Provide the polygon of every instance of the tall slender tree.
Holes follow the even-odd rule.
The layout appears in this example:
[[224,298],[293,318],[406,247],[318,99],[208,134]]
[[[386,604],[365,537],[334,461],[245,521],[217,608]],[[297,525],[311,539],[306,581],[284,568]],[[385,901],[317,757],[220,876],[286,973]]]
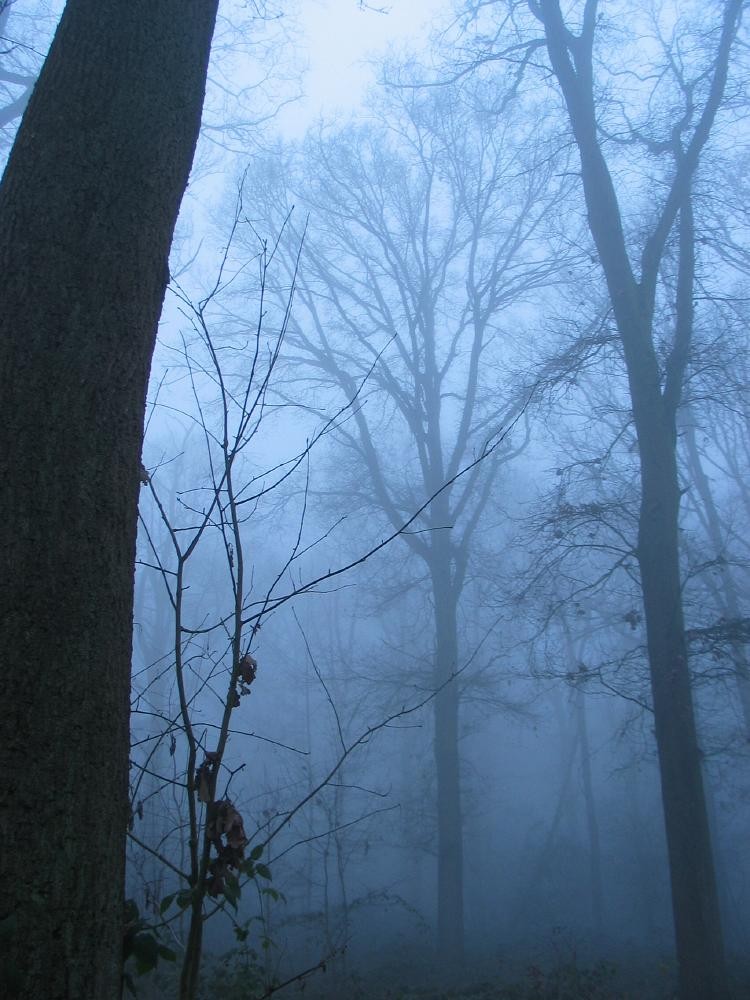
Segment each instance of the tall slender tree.
[[[658,161],[663,198],[650,209],[651,220],[636,251],[623,221],[622,200],[605,142],[614,135],[600,99],[597,41],[606,21],[606,5],[590,0],[561,8],[559,0],[528,0],[527,6],[544,31],[525,52],[546,50],[553,77],[559,87],[580,159],[582,185],[590,231],[597,250],[625,360],[639,454],[641,488],[637,551],[645,616],[652,695],[669,858],[682,1000],[725,1000],[728,994],[720,918],[686,643],[679,560],[678,519],[680,499],[676,451],[676,422],[691,345],[694,303],[695,239],[691,187],[724,97],[730,57],[743,5],[742,0],[729,0],[721,5],[721,17],[703,39],[703,46],[693,45],[689,56],[657,28],[655,40],[665,55],[665,67],[649,106],[652,116],[639,128],[624,115],[628,144]],[[657,339],[668,335],[657,323],[662,262],[670,239],[678,257],[673,327],[666,359],[662,366]],[[653,108],[679,108],[658,130]],[[631,66],[633,87],[645,86],[646,77]]]
[[1,596],[4,711],[0,723],[0,764],[4,777],[0,799],[0,872],[3,994],[27,998],[108,998],[120,995],[125,829],[127,816],[128,720],[134,554],[143,416],[151,356],[168,275],[168,253],[198,134],[217,0],[69,0],[20,128],[0,188],[0,508]]

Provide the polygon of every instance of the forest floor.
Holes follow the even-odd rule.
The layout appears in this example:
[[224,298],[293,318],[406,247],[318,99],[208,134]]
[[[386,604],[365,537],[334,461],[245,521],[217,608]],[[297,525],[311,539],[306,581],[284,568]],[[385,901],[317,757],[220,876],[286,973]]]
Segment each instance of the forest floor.
[[[435,969],[422,966],[418,959],[408,968],[401,965],[345,972],[334,961],[279,988],[272,984],[282,978],[269,977],[256,962],[243,963],[219,958],[205,962],[199,1000],[280,1000],[302,997],[306,1000],[677,1000],[674,963],[657,959],[634,964],[597,961],[585,965],[572,954],[548,963],[531,964],[515,963],[513,968],[475,971],[474,977],[465,976],[448,987]],[[158,974],[140,978],[137,983],[137,1000],[160,1000],[178,995],[176,967],[162,966]],[[750,1000],[750,963],[744,958],[731,962],[732,1000]]]
[[[505,977],[486,978],[447,989],[386,985],[376,977],[364,978],[353,976],[344,981],[333,976],[326,984],[324,976],[308,982],[305,989],[305,1000],[415,1000],[677,1000],[673,971],[662,964],[647,968],[625,970],[605,960],[584,968],[572,960],[547,969],[531,964],[520,978],[510,981]],[[748,1000],[750,996],[750,968],[733,970],[733,997],[737,1000]]]

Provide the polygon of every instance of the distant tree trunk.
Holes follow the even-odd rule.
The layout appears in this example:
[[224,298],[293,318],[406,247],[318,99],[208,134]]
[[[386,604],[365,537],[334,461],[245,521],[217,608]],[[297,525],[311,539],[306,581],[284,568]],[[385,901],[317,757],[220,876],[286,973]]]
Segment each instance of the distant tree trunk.
[[[694,247],[691,180],[724,94],[729,56],[743,1],[731,0],[725,4],[720,39],[706,102],[691,135],[685,139],[676,127],[673,149],[676,174],[658,218],[642,250],[640,280],[635,277],[629,259],[616,190],[599,142],[594,87],[593,48],[597,22],[597,4],[587,0],[579,34],[573,34],[565,23],[558,0],[529,0],[530,9],[544,26],[549,59],[563,95],[581,162],[581,174],[590,230],[599,255],[625,357],[633,413],[640,453],[641,493],[637,552],[643,597],[655,725],[670,869],[681,1000],[725,1000],[729,996],[714,866],[692,696],[683,611],[679,559],[678,522],[680,497],[676,451],[676,418],[691,341],[693,318]],[[675,333],[663,383],[654,343],[654,302],[664,247],[678,217],[680,230]]]
[[[688,473],[696,487],[704,513],[704,521],[715,558],[720,559],[724,556],[725,545],[722,534],[721,518],[714,499],[710,481],[704,470],[696,439],[695,427],[688,415],[685,421],[683,438],[686,444]],[[736,640],[731,645],[738,695],[742,712],[746,736],[750,741],[750,674],[744,645]],[[724,559],[722,564],[721,582],[717,587],[717,596],[725,616],[735,622],[742,617],[738,588],[730,567]]]
[[434,708],[434,749],[436,769],[436,793],[438,852],[437,889],[438,951],[441,964],[448,973],[459,971],[464,961],[463,841],[460,777],[459,732],[459,700],[458,680],[453,676],[458,668],[457,600],[452,581],[450,547],[448,531],[436,532],[430,563],[434,604],[436,644],[434,674],[434,683],[437,691]]
[[588,851],[591,898],[591,913],[596,944],[601,946],[604,932],[604,898],[602,876],[601,849],[599,829],[593,785],[586,707],[586,695],[580,687],[575,691],[575,710],[581,758],[581,772],[589,850]]
[[120,997],[125,837],[127,810],[129,691],[136,519],[145,396],[157,325],[168,276],[169,248],[198,133],[217,0],[69,0],[12,150],[0,191],[0,511],[3,710],[0,719],[0,863],[3,995],[40,1000]]
[[654,863],[656,855],[663,853],[661,843],[653,845],[653,831],[650,824],[652,814],[649,808],[643,809],[640,767],[633,761],[625,772],[627,826],[624,832],[630,848],[635,875],[634,893],[637,897],[637,907],[640,925],[637,930],[637,940],[644,949],[661,948],[663,937],[662,913],[668,914],[668,907],[658,906],[660,885],[656,875],[662,865]]
[[[550,780],[559,783],[559,787],[548,792],[551,805],[553,792],[557,795],[554,811],[544,824],[544,840],[533,853],[534,862],[518,876],[517,903],[510,910],[506,934],[511,938],[518,933],[518,927],[526,927],[531,920],[539,926],[544,917],[540,917],[540,912],[546,913],[546,903],[541,902],[547,898],[550,882],[560,875],[559,867],[560,847],[572,818],[572,809],[575,798],[574,780],[575,764],[579,756],[579,731],[569,726],[562,699],[557,689],[553,689],[552,695],[555,713],[558,718],[560,738],[547,764]],[[568,873],[564,872],[561,877],[567,878]]]
[[[577,743],[580,753],[581,775],[587,834],[591,900],[591,914],[596,944],[601,946],[604,929],[604,899],[602,875],[600,836],[593,786],[585,691],[578,685],[574,693],[574,708]],[[579,668],[580,658],[576,651],[567,621],[563,618],[563,628],[569,673],[575,674]]]
[[[601,944],[604,927],[604,893],[602,885],[602,857],[593,781],[591,774],[591,748],[589,744],[588,720],[586,716],[586,694],[580,685],[575,688],[574,705],[577,744],[580,748],[581,762],[581,783],[583,787],[583,801],[586,814],[586,828],[589,844],[589,875],[591,891],[591,915],[596,943]],[[578,672],[581,656],[577,653],[567,621],[563,617],[563,634],[565,638],[565,653],[568,663],[568,671],[573,675]]]

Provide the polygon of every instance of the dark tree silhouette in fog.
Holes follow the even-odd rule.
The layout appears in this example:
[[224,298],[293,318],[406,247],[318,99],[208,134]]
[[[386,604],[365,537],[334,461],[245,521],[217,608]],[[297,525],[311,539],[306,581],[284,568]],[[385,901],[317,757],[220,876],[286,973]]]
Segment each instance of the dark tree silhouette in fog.
[[[724,97],[730,55],[742,7],[741,0],[723,3],[721,18],[704,33],[702,59],[685,55],[679,43],[662,39],[664,70],[652,87],[669,87],[674,116],[655,125],[655,112],[640,130],[634,125],[626,141],[665,167],[659,172],[665,194],[653,204],[652,219],[637,249],[638,265],[633,265],[616,181],[608,163],[603,137],[613,134],[603,124],[598,82],[597,43],[605,8],[590,0],[563,14],[558,0],[528,0],[528,8],[541,25],[549,62],[563,98],[580,159],[582,184],[590,230],[598,253],[624,355],[639,450],[641,489],[637,552],[645,614],[652,693],[669,858],[682,1000],[724,1000],[728,993],[713,859],[695,720],[685,630],[679,558],[678,521],[680,498],[676,450],[676,422],[692,340],[695,257],[692,181]],[[678,258],[674,305],[674,325],[666,362],[662,369],[656,346],[655,316],[664,251],[673,237]],[[529,43],[538,51],[539,39]]]
[[0,365],[2,380],[0,431],[1,584],[3,676],[0,817],[4,995],[32,998],[109,998],[120,993],[128,758],[128,720],[135,534],[145,394],[157,323],[168,278],[168,252],[198,133],[217,0],[131,0],[69,0],[12,150],[0,191]]

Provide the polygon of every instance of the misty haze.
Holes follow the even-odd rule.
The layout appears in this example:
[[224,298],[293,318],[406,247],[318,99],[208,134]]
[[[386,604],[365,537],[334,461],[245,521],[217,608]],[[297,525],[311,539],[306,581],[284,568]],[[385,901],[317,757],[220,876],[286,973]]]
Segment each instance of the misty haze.
[[3,688],[0,748],[0,996],[25,1000],[259,1000],[302,996],[316,1000],[745,1000],[750,997],[750,127],[748,10],[743,0],[128,0],[0,0],[0,530]]

